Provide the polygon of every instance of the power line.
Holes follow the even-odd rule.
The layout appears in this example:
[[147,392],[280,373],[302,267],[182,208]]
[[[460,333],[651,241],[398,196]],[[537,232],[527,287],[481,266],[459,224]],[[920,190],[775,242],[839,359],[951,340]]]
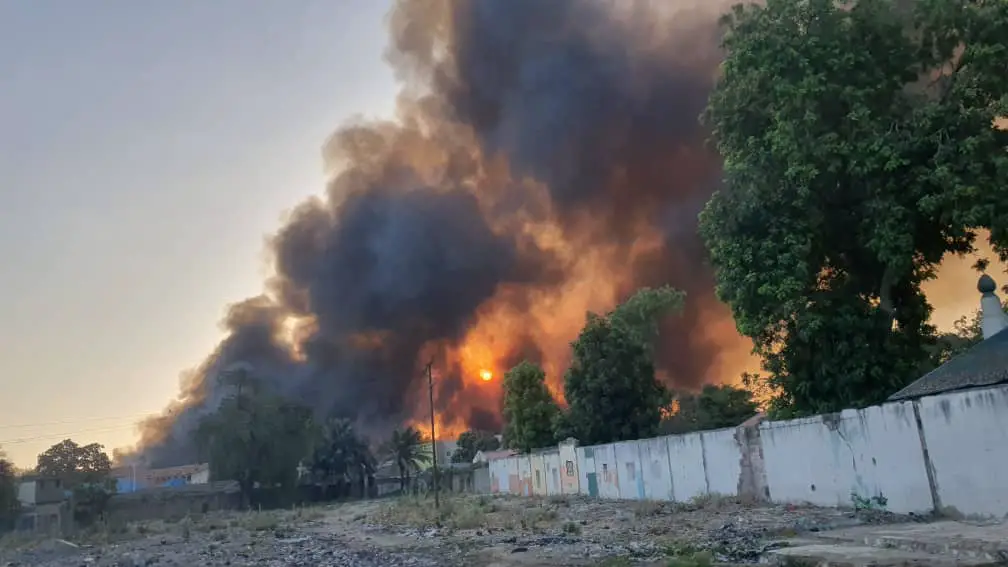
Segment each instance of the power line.
[[0,446],[5,445],[23,444],[34,441],[54,439],[66,439],[86,433],[94,433],[116,431],[137,427],[135,423],[121,425],[102,428],[79,430],[74,432],[55,434],[46,434],[29,437],[15,438],[4,440],[0,440]]
[[112,416],[85,418],[44,422],[0,425],[0,430],[23,429],[55,425],[70,425],[78,423],[132,419],[141,419],[149,417],[155,417],[159,414],[149,413],[139,414],[119,416]]

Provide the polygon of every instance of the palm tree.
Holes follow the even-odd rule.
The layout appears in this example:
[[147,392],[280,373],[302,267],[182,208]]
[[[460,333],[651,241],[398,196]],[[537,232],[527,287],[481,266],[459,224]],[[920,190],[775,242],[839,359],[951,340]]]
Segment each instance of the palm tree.
[[403,492],[410,484],[411,473],[419,469],[421,465],[431,460],[431,455],[424,446],[424,439],[419,431],[411,426],[403,430],[397,429],[393,432],[389,441],[385,446],[384,452],[390,459],[394,459],[400,474],[400,487]]
[[362,485],[365,477],[373,474],[375,467],[374,460],[367,445],[357,434],[349,420],[334,418],[326,422],[321,432],[321,437],[313,455],[312,470],[322,477],[327,484],[336,484],[341,494],[343,487],[352,484]]

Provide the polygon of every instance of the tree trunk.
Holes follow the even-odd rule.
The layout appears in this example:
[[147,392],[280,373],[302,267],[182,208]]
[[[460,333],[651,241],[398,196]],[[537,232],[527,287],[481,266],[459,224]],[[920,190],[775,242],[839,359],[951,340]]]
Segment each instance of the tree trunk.
[[251,508],[251,497],[254,484],[250,479],[244,478],[239,482],[239,486],[241,497],[242,509],[247,510]]

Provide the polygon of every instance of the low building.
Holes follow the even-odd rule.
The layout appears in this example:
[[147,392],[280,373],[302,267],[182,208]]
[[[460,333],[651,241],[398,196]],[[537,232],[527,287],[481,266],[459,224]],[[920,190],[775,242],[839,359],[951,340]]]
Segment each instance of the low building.
[[208,484],[210,477],[210,473],[209,464],[204,463],[200,464],[186,465],[176,467],[153,469],[146,472],[146,480],[149,486],[164,486],[168,487],[175,486],[183,486],[193,484]]
[[18,520],[18,530],[54,534],[60,534],[72,519],[69,503],[70,496],[61,479],[39,475],[27,475],[21,479],[18,488],[18,500],[21,506],[21,513]]
[[[436,460],[440,467],[452,461],[452,456],[458,447],[457,440],[438,440],[435,445],[437,449]],[[420,470],[425,470],[433,466],[433,459],[429,459],[420,465]],[[421,450],[427,454],[432,456],[431,447],[431,443],[426,443],[421,446]]]
[[191,485],[207,484],[210,480],[210,469],[207,463],[164,468],[150,469],[137,464],[114,468],[110,475],[116,482],[117,493],[124,494],[157,487],[177,487]]

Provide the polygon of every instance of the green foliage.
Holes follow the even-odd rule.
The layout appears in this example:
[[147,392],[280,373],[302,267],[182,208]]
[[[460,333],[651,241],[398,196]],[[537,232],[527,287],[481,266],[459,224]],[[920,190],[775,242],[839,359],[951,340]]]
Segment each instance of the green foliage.
[[685,298],[685,293],[668,286],[663,286],[658,288],[641,288],[608,314],[608,318],[615,324],[622,326],[640,342],[650,349],[659,333],[659,325],[663,317],[681,309]]
[[503,390],[504,446],[524,452],[554,444],[554,422],[560,411],[545,383],[545,373],[539,366],[524,360],[504,375]]
[[310,454],[318,437],[310,410],[263,391],[258,382],[247,378],[247,383],[237,388],[237,392],[222,401],[217,411],[204,417],[200,422],[195,433],[196,442],[211,467],[211,475],[215,480],[237,480],[247,505],[254,485],[291,487],[296,483],[299,462]]
[[977,228],[989,228],[994,251],[1008,258],[1008,193],[1002,187],[1008,175],[1008,133],[993,128],[993,119],[1008,114],[1008,2],[916,1],[912,13],[892,1],[768,0],[764,6],[738,6],[726,19],[724,74],[710,97],[707,117],[725,164],[725,187],[711,199],[701,216],[700,228],[716,271],[718,296],[730,306],[740,331],[752,339],[776,398],[771,405],[801,415],[877,403],[933,366],[935,330],[928,322],[931,310],[921,290],[945,254],[972,252]]
[[107,480],[103,482],[80,484],[73,489],[73,516],[76,523],[81,526],[88,526],[103,518],[108,503],[114,493],[114,484]]
[[399,429],[393,431],[391,438],[383,448],[382,453],[395,462],[399,471],[401,490],[409,488],[412,474],[420,469],[425,464],[431,462],[432,454],[431,449],[425,448],[424,438],[418,430],[411,426],[403,430]]
[[662,421],[661,430],[663,434],[675,434],[737,426],[758,413],[759,409],[751,391],[727,385],[706,385],[698,394],[684,393],[675,397],[678,407],[676,413]]
[[648,345],[641,340],[641,335],[617,319],[590,315],[587,324],[573,343],[573,361],[565,377],[565,397],[569,407],[566,416],[566,427],[583,444],[595,444],[653,436],[657,433],[663,411],[670,401],[668,391],[656,380],[653,360]]
[[80,485],[90,483],[103,483],[107,480],[111,467],[111,460],[104,450],[103,446],[97,443],[81,446],[68,438],[54,445],[38,456],[37,461],[36,472],[40,475],[62,479],[64,487],[71,490]]
[[[954,322],[953,331],[939,336],[935,349],[935,364],[941,364],[965,352],[983,340],[982,329],[982,316],[979,308],[968,315],[964,315]],[[1008,314],[1008,302],[1002,302],[1002,309]]]
[[651,436],[657,432],[663,412],[670,402],[669,392],[656,380],[652,351],[662,317],[681,309],[684,293],[667,286],[659,288],[642,288],[604,317],[589,313],[586,324],[572,345],[573,352],[572,363],[565,376],[565,397],[569,407],[565,415],[555,419],[556,434],[560,437],[575,437],[583,443],[592,444]]
[[325,426],[321,428],[312,454],[311,468],[316,480],[346,488],[352,484],[362,485],[365,478],[375,472],[375,461],[367,445],[357,434],[349,420],[334,418],[326,422]]
[[18,489],[18,483],[16,470],[13,464],[6,459],[2,451],[0,451],[0,533],[12,529],[15,525],[20,509],[19,501],[17,497]]
[[500,446],[500,441],[493,433],[479,430],[464,431],[458,438],[457,443],[457,448],[452,455],[452,462],[459,463],[471,463],[479,451],[492,451],[497,450]]

